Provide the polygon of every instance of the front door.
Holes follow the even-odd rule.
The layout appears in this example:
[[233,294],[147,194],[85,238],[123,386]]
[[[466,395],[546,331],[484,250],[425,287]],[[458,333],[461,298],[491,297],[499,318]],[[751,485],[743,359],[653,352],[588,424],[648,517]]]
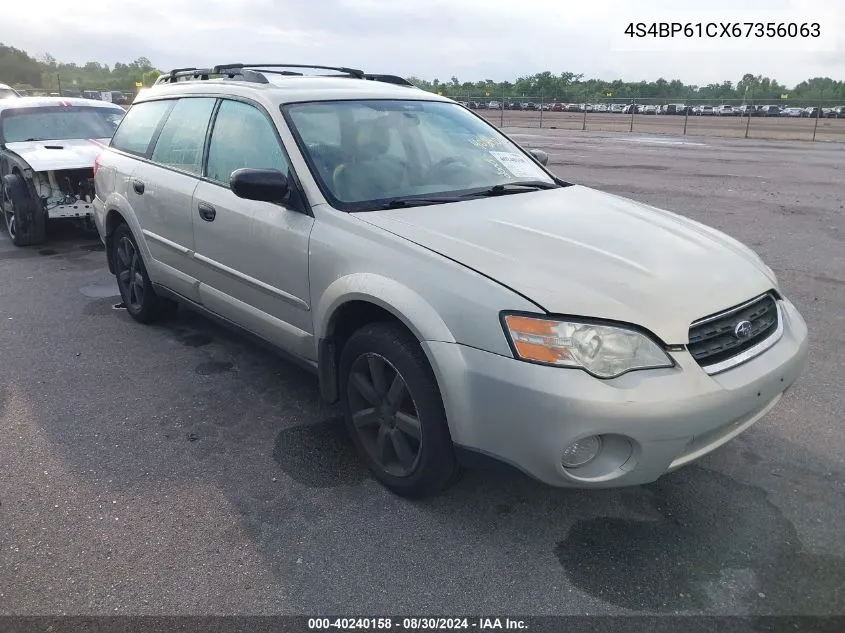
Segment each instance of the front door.
[[199,290],[201,302],[207,308],[297,355],[307,357],[313,356],[311,341],[312,326],[309,302],[308,245],[313,217],[281,205],[238,198],[228,186],[229,176],[238,168],[274,168],[290,176],[290,166],[273,122],[260,106],[236,100],[223,100],[214,119],[208,147],[206,177],[197,187],[192,205],[193,215],[195,259],[199,268]]

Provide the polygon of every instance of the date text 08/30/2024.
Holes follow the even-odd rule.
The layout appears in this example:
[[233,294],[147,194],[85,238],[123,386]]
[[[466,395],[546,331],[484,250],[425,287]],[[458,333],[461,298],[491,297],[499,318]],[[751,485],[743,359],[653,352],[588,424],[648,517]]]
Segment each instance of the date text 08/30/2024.
[[377,630],[382,631],[399,630],[412,631],[435,630],[523,630],[529,627],[524,620],[519,619],[488,617],[471,618],[463,617],[450,618],[436,617],[414,617],[392,618],[308,618],[308,630]]

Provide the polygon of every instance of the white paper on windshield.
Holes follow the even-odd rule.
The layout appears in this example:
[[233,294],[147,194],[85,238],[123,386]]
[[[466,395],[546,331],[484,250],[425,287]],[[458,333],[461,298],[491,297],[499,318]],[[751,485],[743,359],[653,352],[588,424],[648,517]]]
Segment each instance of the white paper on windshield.
[[506,169],[513,175],[520,178],[535,178],[539,177],[543,174],[532,161],[522,154],[498,151],[490,151],[489,153]]

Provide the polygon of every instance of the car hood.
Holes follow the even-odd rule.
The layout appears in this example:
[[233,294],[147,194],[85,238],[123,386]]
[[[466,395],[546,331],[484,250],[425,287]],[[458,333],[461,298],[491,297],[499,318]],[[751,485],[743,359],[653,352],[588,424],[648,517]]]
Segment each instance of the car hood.
[[36,172],[46,171],[92,167],[97,156],[108,143],[108,139],[73,139],[69,140],[51,140],[7,143],[5,148],[21,157]]
[[773,273],[752,250],[719,231],[667,211],[581,186],[571,186],[558,189],[515,194],[440,205],[357,213],[359,219],[418,244],[473,269],[522,294],[550,313],[617,320],[645,327],[668,344],[687,344],[689,323],[762,294],[777,285]]

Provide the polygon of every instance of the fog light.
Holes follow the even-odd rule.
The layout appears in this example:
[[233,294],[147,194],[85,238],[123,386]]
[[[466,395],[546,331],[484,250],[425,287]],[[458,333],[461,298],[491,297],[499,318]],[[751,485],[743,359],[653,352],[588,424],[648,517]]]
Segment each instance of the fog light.
[[589,436],[573,443],[564,450],[561,459],[561,463],[564,468],[578,468],[588,463],[596,457],[600,451],[602,444],[600,436]]

